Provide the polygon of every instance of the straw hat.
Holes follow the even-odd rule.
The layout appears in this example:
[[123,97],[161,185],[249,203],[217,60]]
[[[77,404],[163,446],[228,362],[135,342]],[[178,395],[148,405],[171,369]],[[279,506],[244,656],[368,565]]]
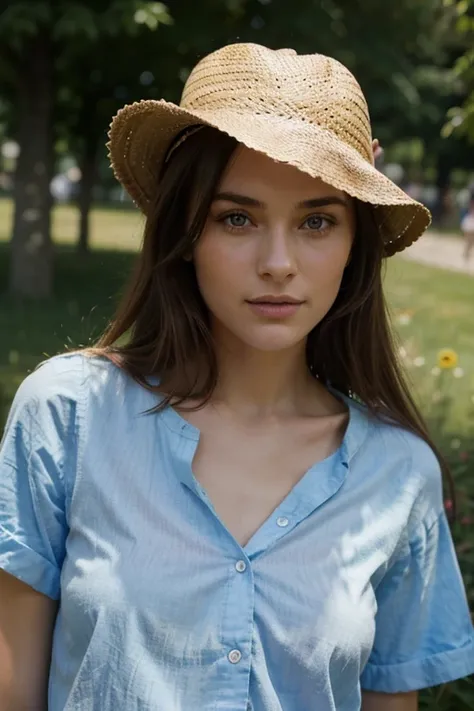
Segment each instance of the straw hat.
[[274,160],[288,163],[361,201],[372,204],[387,256],[402,250],[418,239],[430,223],[430,213],[425,207],[411,198],[374,167],[370,120],[366,101],[359,85],[347,68],[332,58],[317,54],[300,56],[292,49],[273,50],[256,44],[237,43],[223,47],[202,59],[193,70],[186,83],[179,106],[165,101],[145,100],[128,105],[120,110],[111,122],[108,145],[112,167],[117,178],[145,214],[158,191],[160,171],[172,143],[187,127],[207,125],[229,134],[247,147],[264,153]]

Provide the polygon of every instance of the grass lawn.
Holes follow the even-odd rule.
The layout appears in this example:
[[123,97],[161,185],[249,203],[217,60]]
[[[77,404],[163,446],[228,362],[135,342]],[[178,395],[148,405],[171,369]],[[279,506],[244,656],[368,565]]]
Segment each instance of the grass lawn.
[[[474,279],[468,275],[421,265],[398,256],[389,262],[385,280],[385,288],[396,331],[405,353],[405,364],[426,415],[430,415],[430,406],[434,394],[441,390],[450,394],[453,399],[453,406],[450,424],[453,429],[464,431],[467,425],[467,413],[472,410],[472,396],[474,392]],[[443,372],[440,377],[432,374],[433,368],[437,366],[437,355],[441,348],[453,348],[459,356],[458,369]]]
[[[74,246],[77,224],[77,211],[68,205],[55,208],[53,219],[53,232],[57,247],[55,299],[48,303],[15,304],[4,294],[0,296],[0,326],[3,336],[0,342],[0,388],[3,392],[2,402],[8,402],[21,379],[38,361],[67,347],[82,345],[97,337],[112,314],[118,294],[130,270],[135,251],[139,248],[143,219],[138,212],[131,210],[94,209],[91,220],[92,252],[85,262],[76,256]],[[399,336],[407,353],[407,362],[410,374],[424,396],[436,389],[437,385],[431,373],[439,350],[444,347],[455,348],[465,375],[457,380],[450,371],[448,386],[456,399],[453,426],[462,428],[474,386],[474,280],[469,276],[419,265],[398,257],[390,260],[386,275],[386,291]],[[6,284],[8,265],[8,246],[6,242],[11,220],[11,202],[0,199],[0,284]],[[425,364],[417,367],[413,365],[414,358],[425,358]]]

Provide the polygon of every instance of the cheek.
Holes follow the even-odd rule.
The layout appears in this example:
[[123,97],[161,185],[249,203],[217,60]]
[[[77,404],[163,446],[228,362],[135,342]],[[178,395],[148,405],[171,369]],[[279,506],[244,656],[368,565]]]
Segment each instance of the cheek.
[[194,262],[198,284],[204,300],[211,311],[215,312],[217,306],[228,300],[235,293],[242,290],[245,272],[242,257],[236,254],[220,241],[209,238],[203,238],[196,247],[194,255]]
[[342,239],[340,240],[328,241],[310,254],[307,254],[302,268],[306,273],[308,277],[311,272],[315,276],[314,283],[325,284],[329,287],[337,288],[340,283],[349,260],[352,241],[349,239]]
[[322,319],[332,306],[338,295],[346,266],[349,259],[351,242],[345,240],[338,244],[334,243],[312,254],[307,256],[303,269],[306,283],[309,284],[308,296],[311,301],[313,317],[318,321]]

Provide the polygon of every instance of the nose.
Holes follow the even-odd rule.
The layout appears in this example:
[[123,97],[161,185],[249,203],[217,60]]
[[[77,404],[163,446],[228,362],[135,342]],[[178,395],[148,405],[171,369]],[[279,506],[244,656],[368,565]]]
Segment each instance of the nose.
[[258,269],[259,276],[263,278],[269,278],[278,283],[282,283],[295,275],[297,271],[297,266],[295,250],[295,245],[292,241],[286,230],[280,229],[269,230],[263,235],[259,246]]

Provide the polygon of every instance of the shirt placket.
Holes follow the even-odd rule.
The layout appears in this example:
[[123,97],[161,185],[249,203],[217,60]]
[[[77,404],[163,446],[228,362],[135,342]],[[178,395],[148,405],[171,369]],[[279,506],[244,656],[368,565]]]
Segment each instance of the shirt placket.
[[[248,711],[251,707],[249,695],[250,674],[252,659],[252,644],[254,632],[255,586],[252,564],[256,557],[293,530],[305,514],[298,500],[291,497],[287,504],[282,503],[243,549],[229,532],[223,527],[227,532],[233,558],[229,571],[228,585],[224,602],[221,627],[222,656],[218,663],[218,675],[222,682],[219,689],[216,710]],[[196,493],[208,507],[214,516],[216,515],[208,496],[197,481],[194,487]]]
[[223,654],[218,663],[222,684],[219,690],[216,709],[242,711],[247,711],[249,704],[249,687],[252,656],[252,645],[254,621],[255,585],[251,562],[237,544],[235,550],[235,558],[229,571],[229,583],[222,616],[221,639]]
[[[292,532],[300,522],[337,492],[344,480],[347,470],[347,462],[338,455],[337,462],[328,462],[312,468],[260,528],[243,549],[220,520],[205,490],[192,474],[188,465],[186,483],[205,504],[212,516],[218,519],[230,547],[226,552],[232,558],[223,608],[220,637],[222,646],[222,655],[217,664],[218,675],[221,682],[215,707],[216,711],[248,711],[250,704],[249,692],[255,607],[255,585],[251,562]],[[187,459],[191,462],[195,444],[190,446]]]

